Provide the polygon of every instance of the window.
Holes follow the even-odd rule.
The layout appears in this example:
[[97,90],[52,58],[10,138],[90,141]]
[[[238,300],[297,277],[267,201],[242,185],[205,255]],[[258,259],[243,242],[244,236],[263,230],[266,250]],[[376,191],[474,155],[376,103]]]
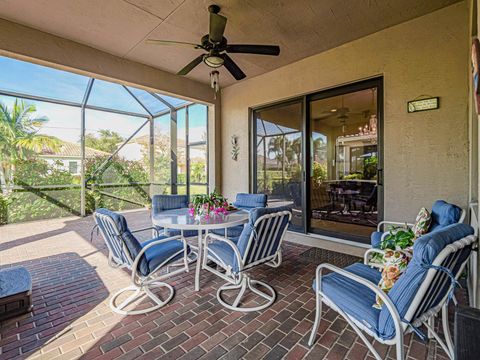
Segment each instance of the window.
[[69,161],[69,172],[72,174],[77,174],[78,172],[78,165],[77,161]]

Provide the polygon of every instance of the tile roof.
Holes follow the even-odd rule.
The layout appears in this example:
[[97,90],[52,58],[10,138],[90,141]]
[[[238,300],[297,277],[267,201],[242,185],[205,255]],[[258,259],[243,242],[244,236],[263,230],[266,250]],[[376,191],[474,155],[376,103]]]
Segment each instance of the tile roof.
[[[46,146],[43,148],[40,154],[41,156],[56,157],[70,157],[81,158],[81,148],[80,144],[73,143],[65,141],[61,141],[60,148],[55,150],[50,147]],[[96,156],[103,156],[110,155],[110,153],[94,149],[89,147],[85,147],[85,156],[88,158]]]

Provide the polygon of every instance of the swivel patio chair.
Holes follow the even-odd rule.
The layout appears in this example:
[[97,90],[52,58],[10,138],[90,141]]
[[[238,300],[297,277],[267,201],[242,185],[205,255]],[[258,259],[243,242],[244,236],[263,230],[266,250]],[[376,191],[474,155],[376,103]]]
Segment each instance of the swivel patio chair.
[[[152,200],[152,217],[164,211],[178,209],[187,208],[189,204],[189,200],[187,195],[153,195]],[[190,237],[197,236],[199,232],[192,230],[181,231],[179,230],[168,230],[168,233],[165,233],[165,228],[156,226],[155,228],[157,232],[157,235],[162,233],[168,236],[175,236],[180,235],[184,237]]]
[[[167,278],[183,272],[188,272],[188,264],[187,257],[190,251],[189,247],[181,236],[170,237],[160,236],[141,244],[133,234],[137,232],[152,229],[148,228],[135,231],[131,231],[128,227],[124,216],[106,209],[97,209],[93,215],[109,251],[109,265],[116,268],[126,268],[131,270],[131,277],[132,285],[118,291],[111,297],[110,304],[112,311],[124,315],[132,315],[148,313],[164,306],[173,298],[174,290],[172,286],[162,281]],[[132,310],[126,310],[129,305],[147,296],[153,302],[153,306],[144,309]],[[168,291],[168,295],[165,300],[161,300],[152,290],[165,287]],[[117,306],[116,301],[119,296],[128,292],[134,292]],[[166,267],[166,273],[160,275],[159,272]],[[169,271],[176,266],[180,266],[179,270]]]
[[[453,204],[451,204],[443,200],[438,200],[433,204],[431,212],[432,220],[429,230],[431,232],[438,230],[455,223],[463,223],[465,219],[466,214],[465,210]],[[406,225],[411,228],[415,225],[411,223],[395,221],[381,221],[377,226],[377,230],[371,234],[371,242],[372,248],[378,249],[383,240],[388,234],[386,227],[388,225]]]
[[[368,259],[365,259],[365,264],[357,263],[342,269],[329,264],[322,264],[317,267],[313,288],[316,295],[316,317],[308,344],[312,346],[320,323],[323,303],[343,316],[377,359],[382,359],[364,333],[369,335],[382,344],[396,345],[396,356],[398,360],[404,359],[404,334],[413,331],[422,338],[426,338],[419,328],[423,324],[427,328],[429,337],[434,337],[449,357],[453,359],[453,344],[450,334],[448,322],[448,304],[453,295],[456,281],[462,273],[473,248],[477,246],[477,240],[473,228],[465,224],[454,224],[423,236],[416,240],[413,250],[413,256],[405,271],[386,295],[378,286],[381,275],[378,270],[367,265]],[[433,319],[441,311],[444,339],[433,329]],[[377,296],[384,302],[381,309],[372,308]],[[323,269],[332,271],[326,275],[322,275]]]
[[[217,298],[221,305],[231,310],[246,312],[261,310],[271,305],[275,300],[276,294],[273,288],[264,282],[251,279],[246,271],[260,264],[265,264],[275,267],[281,266],[281,245],[291,218],[291,211],[285,207],[280,208],[256,208],[251,211],[249,221],[242,232],[237,244],[228,238],[210,233],[206,235],[206,242],[202,267],[227,281],[228,282],[217,290]],[[247,289],[258,295],[268,302],[261,305],[252,307],[240,306],[241,300]],[[232,304],[227,303],[222,297],[222,293],[229,290],[240,290]],[[208,261],[212,262],[225,271],[225,273],[219,271],[213,267],[209,266]],[[267,289],[267,293],[254,286],[259,285]]]
[[[268,199],[266,194],[257,194],[241,193],[236,194],[236,200],[233,204],[236,208],[247,211],[250,211],[256,208],[263,208],[267,207],[267,199]],[[211,230],[214,234],[227,237],[234,241],[237,241],[243,230],[243,225],[237,226],[225,229],[226,230],[221,229]]]

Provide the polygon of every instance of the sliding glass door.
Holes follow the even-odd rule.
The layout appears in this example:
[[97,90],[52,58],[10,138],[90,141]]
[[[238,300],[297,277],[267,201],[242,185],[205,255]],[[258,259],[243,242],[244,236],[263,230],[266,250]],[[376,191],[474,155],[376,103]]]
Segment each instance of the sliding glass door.
[[303,101],[294,101],[277,106],[270,107],[254,111],[254,124],[256,141],[254,162],[256,167],[254,186],[255,192],[268,194],[269,206],[281,206],[285,205],[291,207],[293,215],[291,229],[303,231],[304,227],[304,215],[303,196],[304,192],[303,147]]
[[378,96],[380,84],[371,82],[337,89],[310,96],[308,100],[308,118],[307,123],[309,138],[309,177],[308,181],[309,195],[308,199],[309,231],[331,236],[368,243],[369,236],[378,224],[380,203],[378,177],[382,174],[379,162],[380,155],[379,138],[379,105]]
[[293,218],[291,230],[314,233],[350,240],[367,243],[370,235],[382,217],[383,202],[382,175],[382,140],[381,136],[383,100],[382,79],[378,78],[309,95],[272,106],[255,109],[253,113],[253,144],[254,145],[252,191],[268,194],[270,206],[286,205],[292,208]]

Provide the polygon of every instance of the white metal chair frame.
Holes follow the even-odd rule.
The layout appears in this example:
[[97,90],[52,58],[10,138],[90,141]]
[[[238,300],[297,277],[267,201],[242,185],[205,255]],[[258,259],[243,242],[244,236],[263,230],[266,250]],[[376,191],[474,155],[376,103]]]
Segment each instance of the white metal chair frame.
[[[359,276],[337,267],[329,264],[322,264],[317,267],[316,274],[316,317],[308,343],[312,347],[320,323],[322,311],[322,302],[343,316],[349,324],[357,333],[377,360],[381,360],[381,357],[368,340],[363,331],[382,344],[396,345],[397,360],[403,360],[405,356],[403,342],[404,335],[412,331],[411,327],[401,319],[395,306],[386,293],[375,284]],[[343,311],[321,291],[322,269],[330,270],[357,282],[367,287],[379,297],[387,308],[393,319],[395,328],[395,337],[389,340],[384,340],[365,325]],[[450,279],[446,274],[434,268],[430,268],[406,313],[404,319],[410,322],[415,327],[425,325],[429,333],[429,338],[434,337],[449,357],[453,360],[454,356],[454,350],[448,323],[448,295],[454,285],[450,285],[447,292],[437,306],[425,309],[423,313],[416,316],[417,311],[422,309],[425,305],[424,301],[428,300],[428,295],[435,296],[435,291],[439,291]],[[449,260],[449,256],[469,245],[476,246],[477,236],[470,235],[446,246],[437,256],[432,265],[437,266],[443,266],[451,270],[456,266],[458,258],[454,256]],[[433,324],[434,317],[438,314],[442,309],[442,324],[445,342],[434,329]],[[457,280],[462,273],[468,261],[468,257],[461,265],[455,277]],[[368,265],[368,257],[366,256],[363,262]]]
[[[189,271],[188,248],[185,238],[181,236],[175,236],[154,241],[143,247],[135,259],[131,258],[125,244],[121,238],[121,234],[117,230],[116,226],[109,216],[102,214],[96,213],[108,226],[106,230],[112,238],[116,239],[118,245],[122,244],[120,249],[112,249],[109,241],[105,241],[109,252],[108,262],[111,267],[118,268],[125,268],[131,270],[131,277],[132,285],[121,289],[112,295],[109,304],[113,312],[123,315],[133,315],[144,314],[158,309],[166,305],[174,297],[174,288],[170,285],[162,280],[180,273]],[[147,250],[154,246],[172,240],[181,240],[183,244],[183,249],[170,257],[160,264],[146,276],[141,275],[138,269],[139,263],[141,258]],[[127,306],[146,296],[153,301],[154,305],[145,309],[139,310],[124,310]],[[157,277],[157,274],[167,263],[183,252],[184,254],[183,259],[178,262],[168,265],[166,273]],[[162,300],[152,292],[152,289],[162,287],[167,288],[169,292],[166,299]],[[121,294],[133,291],[134,293],[117,306],[116,300]],[[150,227],[137,230],[129,230],[132,234],[151,229],[155,231],[155,227]],[[126,258],[124,260],[114,255],[117,251]],[[179,270],[170,271],[170,267],[181,266]],[[95,220],[98,226],[97,218]]]
[[[227,238],[212,233],[208,233],[205,238],[204,254],[203,259],[202,268],[211,272],[227,281],[227,283],[220,287],[217,291],[217,298],[220,304],[231,310],[245,312],[250,312],[264,309],[271,305],[276,299],[276,292],[271,286],[264,282],[257,280],[253,280],[245,271],[250,269],[257,265],[264,264],[275,268],[281,266],[282,258],[281,246],[288,227],[288,224],[283,231],[278,245],[278,249],[272,256],[264,257],[256,261],[245,265],[249,252],[255,241],[272,241],[271,246],[273,246],[273,240],[278,234],[280,226],[286,215],[289,223],[291,219],[291,212],[287,211],[283,211],[275,213],[267,214],[259,217],[254,224],[254,230],[250,235],[246,250],[243,258],[235,243]],[[209,247],[209,242],[214,240],[222,241],[227,244],[233,249],[238,265],[239,270],[236,273],[232,271],[232,267],[222,262],[219,257],[210,256],[209,252],[216,254]],[[254,307],[241,307],[240,302],[247,289],[248,289],[268,301],[261,305]],[[223,291],[241,289],[232,304],[229,304],[223,300],[221,295]],[[224,274],[215,268],[208,265],[208,261],[211,261],[225,270]],[[261,291],[252,285],[260,285],[267,289],[268,293]],[[275,221],[270,232],[264,230],[269,228],[271,221]],[[260,226],[263,221],[267,222],[264,226]]]
[[[385,220],[378,223],[377,227],[377,231],[380,232],[384,232],[381,237],[381,241],[383,241],[385,237],[389,234],[388,231],[385,231],[385,225],[403,225],[411,228],[415,227],[413,223],[404,222],[392,221]],[[466,213],[465,209],[462,209],[462,210],[458,223],[463,223],[466,217]]]
[[[409,227],[411,230],[415,225],[412,223],[393,221],[380,221],[377,226],[377,232],[384,232],[381,237],[382,242],[388,234],[389,236],[389,232],[384,230],[385,225],[403,225]],[[381,263],[371,261],[372,256],[377,253],[384,255],[384,250],[376,248],[370,248],[364,253],[365,259],[368,255],[368,264],[373,267],[380,268],[384,267]],[[458,223],[463,223],[466,217],[466,212],[463,208]]]

